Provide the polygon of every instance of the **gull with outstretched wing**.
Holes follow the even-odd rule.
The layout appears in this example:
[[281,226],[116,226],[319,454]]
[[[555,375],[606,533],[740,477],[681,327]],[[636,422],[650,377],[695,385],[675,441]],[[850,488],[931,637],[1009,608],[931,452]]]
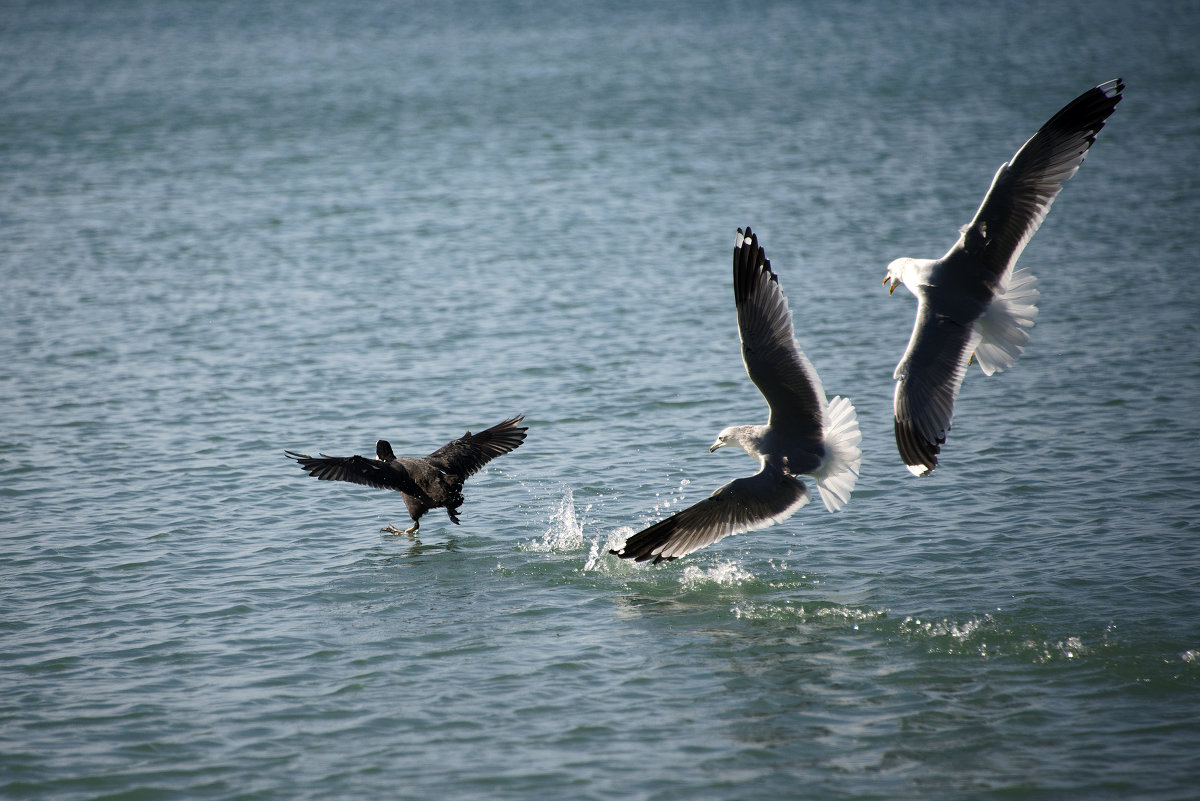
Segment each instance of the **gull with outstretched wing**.
[[891,292],[902,283],[917,297],[918,305],[913,331],[903,357],[895,369],[894,426],[896,442],[902,461],[914,475],[925,476],[937,466],[939,452],[950,426],[959,389],[972,359],[988,375],[1009,368],[1022,353],[1037,314],[1037,281],[1027,268],[1014,269],[1019,256],[1042,222],[1066,180],[1073,176],[1122,96],[1125,84],[1118,78],[1089,90],[1064,107],[1039,129],[995,175],[990,188],[971,222],[961,228],[958,240],[941,259],[898,258],[889,264],[884,282]]
[[817,372],[795,342],[792,315],[779,281],[750,227],[736,233],[733,268],[733,286],[744,365],[749,376],[767,401],[769,412],[767,425],[738,425],[723,429],[709,451],[734,445],[759,461],[760,472],[726,483],[707,498],[630,537],[623,546],[610,552],[624,558],[656,563],[681,557],[730,535],[762,528],[785,520],[810,500],[801,475],[813,476],[828,511],[837,511],[850,499],[859,471],[861,437],[854,408],[848,399],[837,397],[828,402]]

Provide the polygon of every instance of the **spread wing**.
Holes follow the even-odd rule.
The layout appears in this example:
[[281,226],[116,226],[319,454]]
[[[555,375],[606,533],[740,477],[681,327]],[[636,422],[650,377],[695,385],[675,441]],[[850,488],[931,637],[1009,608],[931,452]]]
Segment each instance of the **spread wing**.
[[734,252],[733,281],[743,359],[747,373],[767,401],[770,409],[769,425],[784,428],[794,435],[820,441],[825,394],[817,373],[795,342],[792,317],[786,297],[751,229],[747,227],[744,233],[738,229]]
[[516,416],[476,434],[467,431],[464,436],[448,443],[429,455],[426,460],[439,469],[462,479],[474,474],[494,458],[512,451],[521,445],[526,436],[527,427],[516,425],[523,420],[523,416]]
[[979,336],[973,324],[963,325],[944,315],[938,314],[923,295],[918,295],[918,312],[908,347],[894,374],[897,381],[894,398],[894,421],[896,442],[903,461],[913,474],[920,476],[931,472],[937,464],[937,455],[950,427],[957,395]]
[[1011,270],[1027,243],[1039,227],[1065,182],[1076,173],[1099,132],[1122,98],[1123,81],[1115,79],[1087,91],[1060,110],[1023,145],[1010,161],[999,168],[987,193],[973,220],[965,227],[955,249],[965,249],[977,258],[986,271],[989,284],[993,286]]
[[285,455],[294,460],[310,475],[321,480],[345,481],[376,488],[394,490],[422,497],[423,493],[400,464],[355,455],[348,457],[330,457],[322,454],[317,458],[285,450]]
[[810,500],[803,482],[770,468],[765,468],[756,475],[737,479],[722,486],[706,499],[663,520],[629,538],[621,548],[610,553],[640,562],[652,559],[656,563],[677,558],[714,543],[727,536],[765,527],[783,521]]

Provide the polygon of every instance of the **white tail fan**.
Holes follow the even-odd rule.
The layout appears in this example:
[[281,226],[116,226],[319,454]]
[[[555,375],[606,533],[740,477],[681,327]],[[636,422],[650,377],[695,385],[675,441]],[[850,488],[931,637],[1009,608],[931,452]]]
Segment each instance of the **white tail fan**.
[[861,462],[861,452],[859,445],[862,439],[854,408],[849,399],[835,396],[823,410],[823,435],[827,456],[818,473],[813,474],[821,497],[828,511],[833,512],[839,510],[849,499],[856,483]]
[[1002,285],[987,310],[977,323],[977,329],[982,338],[975,349],[975,357],[984,373],[989,375],[1009,368],[1023,352],[1038,312],[1036,304],[1040,294],[1036,287],[1038,281],[1027,268],[1013,271]]

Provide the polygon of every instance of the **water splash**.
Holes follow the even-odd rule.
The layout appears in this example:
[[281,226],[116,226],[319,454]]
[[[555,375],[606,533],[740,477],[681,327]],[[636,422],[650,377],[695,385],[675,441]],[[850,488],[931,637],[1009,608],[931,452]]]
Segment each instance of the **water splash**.
[[913,633],[920,633],[933,637],[950,637],[961,644],[976,634],[985,626],[990,626],[993,622],[992,616],[988,614],[981,617],[972,618],[964,622],[952,621],[946,618],[937,621],[925,620],[910,616],[904,618],[901,625],[901,630]]
[[[686,497],[686,489],[691,482],[690,479],[682,478],[676,490],[669,494],[656,503],[651,507],[651,511],[658,516],[665,516],[674,507],[682,503]],[[661,493],[656,493],[656,498],[661,498]]]
[[1081,638],[1074,636],[1070,636],[1065,639],[1054,642],[1029,640],[1022,642],[1022,648],[1032,653],[1035,662],[1045,663],[1062,659],[1075,659],[1090,653],[1090,649],[1085,646]]
[[[577,550],[583,547],[585,541],[582,521],[576,512],[574,496],[571,489],[567,488],[550,515],[547,529],[542,537],[523,546],[524,550],[534,552],[567,552]],[[591,506],[584,508],[585,514]]]
[[[629,526],[622,526],[604,535],[599,534],[590,542],[589,553],[583,568],[584,572],[602,570],[610,566],[614,569],[631,569],[633,563],[627,560],[607,558],[610,550],[618,550],[637,532]],[[685,489],[691,483],[689,479],[682,478],[676,490],[650,507],[656,517],[664,517],[671,508],[683,502],[685,498]]]
[[962,654],[975,654],[983,657],[1016,656],[1028,658],[1037,663],[1078,659],[1093,653],[1093,648],[1086,645],[1080,636],[1070,636],[1057,640],[1045,640],[1031,637],[1015,638],[1012,630],[1000,627],[990,613],[961,622],[948,619],[932,620],[909,616],[901,622],[900,633],[916,638],[928,638],[931,653]]
[[[929,641],[929,653],[943,652],[948,654],[969,653],[984,657],[995,656],[1001,653],[994,642],[989,645],[985,638],[987,632],[999,635],[996,629],[995,620],[990,613],[960,622],[946,618],[934,620],[911,616],[907,616],[900,622],[900,632],[908,637]],[[947,641],[951,642],[947,645],[938,645]]]
[[618,550],[624,545],[625,541],[635,533],[631,527],[624,526],[610,532],[604,537],[597,535],[591,542],[587,559],[583,568],[585,572],[603,569],[609,566],[630,565],[630,561],[616,558],[608,559],[609,550]]
[[694,590],[700,587],[709,585],[726,586],[736,586],[754,578],[753,574],[745,570],[739,565],[732,561],[724,561],[711,568],[704,568],[697,565],[687,565],[679,579],[680,583],[685,590]]
[[885,609],[864,609],[824,603],[796,603],[789,600],[782,603],[741,604],[732,609],[737,619],[758,620],[793,620],[803,623],[824,623],[828,622],[847,623],[851,629],[857,631],[860,624],[886,617],[889,612]]

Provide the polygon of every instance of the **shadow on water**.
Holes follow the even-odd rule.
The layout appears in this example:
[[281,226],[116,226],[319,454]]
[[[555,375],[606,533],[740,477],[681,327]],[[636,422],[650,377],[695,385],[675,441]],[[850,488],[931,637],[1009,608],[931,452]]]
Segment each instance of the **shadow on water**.
[[[393,535],[383,534],[384,544],[377,547],[376,552],[384,557],[379,564],[395,564],[404,560],[413,560],[441,552],[450,553],[456,553],[462,550],[459,538],[451,536],[441,540],[426,542],[422,540],[418,534],[404,535]],[[396,548],[401,549],[402,555],[396,553]]]

